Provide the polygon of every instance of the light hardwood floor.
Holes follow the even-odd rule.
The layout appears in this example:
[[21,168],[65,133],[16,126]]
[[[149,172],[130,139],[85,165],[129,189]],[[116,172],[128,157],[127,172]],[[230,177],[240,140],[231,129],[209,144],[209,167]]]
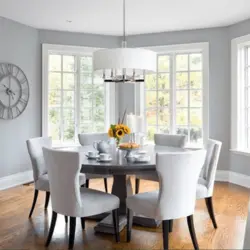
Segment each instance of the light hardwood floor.
[[[245,231],[248,208],[249,194],[249,190],[238,186],[226,183],[216,183],[214,195],[214,206],[218,227],[217,231],[214,229],[206,209],[204,200],[198,200],[194,217],[195,227],[200,249],[242,249]],[[28,220],[28,216],[33,197],[33,185],[22,186],[3,191],[0,191],[0,249],[44,249],[44,243],[47,235],[51,217],[51,206],[44,212],[45,193],[39,193],[38,202],[33,214],[32,219]],[[143,250],[156,249],[162,249],[162,232],[161,227],[157,229],[148,229],[134,226],[132,232],[132,240],[129,244],[125,242],[125,229],[121,234],[121,243],[115,243],[112,235],[94,234],[95,221],[87,221],[85,231],[81,231],[80,220],[78,218],[74,249],[139,249]],[[170,235],[170,249],[193,249],[185,218],[175,221],[173,231]],[[68,229],[64,221],[64,216],[59,216],[50,247],[48,249],[67,249]],[[158,183],[142,181],[140,192],[153,190],[158,187]],[[103,180],[94,180],[90,182],[90,187],[103,190]],[[109,191],[111,190],[112,178],[109,181]]]

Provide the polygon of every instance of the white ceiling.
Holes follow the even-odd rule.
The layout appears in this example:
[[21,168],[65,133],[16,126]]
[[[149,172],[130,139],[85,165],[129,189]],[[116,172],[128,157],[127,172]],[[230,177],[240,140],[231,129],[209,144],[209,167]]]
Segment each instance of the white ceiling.
[[[75,32],[80,32],[111,35],[122,35],[122,0],[0,0],[0,16],[2,16],[39,29],[59,30]],[[161,32],[165,31],[180,30],[225,26],[250,18],[250,0],[126,0],[127,12],[127,34],[137,34]],[[73,21],[70,24],[67,20]]]

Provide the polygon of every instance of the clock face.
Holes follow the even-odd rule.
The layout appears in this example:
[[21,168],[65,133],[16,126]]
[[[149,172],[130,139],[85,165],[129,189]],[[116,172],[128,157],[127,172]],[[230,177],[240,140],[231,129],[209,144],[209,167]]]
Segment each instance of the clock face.
[[13,119],[19,116],[25,109],[28,103],[29,97],[29,86],[27,78],[22,70],[17,66],[12,64],[4,63],[0,63],[0,119]]

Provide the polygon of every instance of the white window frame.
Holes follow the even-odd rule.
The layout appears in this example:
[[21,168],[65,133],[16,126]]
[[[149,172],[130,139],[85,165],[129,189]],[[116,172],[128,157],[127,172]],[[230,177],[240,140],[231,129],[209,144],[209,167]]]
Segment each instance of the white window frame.
[[231,44],[231,147],[230,151],[240,154],[250,156],[250,149],[248,149],[243,146],[244,142],[245,134],[245,121],[244,123],[245,116],[244,112],[245,104],[245,96],[244,92],[245,78],[245,65],[244,58],[245,48],[250,45],[250,34],[248,35],[232,39]]
[[[175,54],[186,53],[202,53],[202,62],[203,66],[202,71],[203,80],[202,93],[203,102],[202,111],[202,116],[203,140],[203,144],[206,145],[209,137],[209,45],[208,41],[203,43],[196,43],[186,44],[174,45],[164,46],[146,47],[144,48],[150,49],[154,51],[159,55],[163,55],[171,53],[177,53]],[[140,114],[144,116],[145,108],[145,92],[144,94],[145,88],[145,84],[140,84]],[[171,93],[172,98],[175,97],[175,93]],[[192,145],[187,145],[187,147],[197,147]],[[173,134],[177,132],[174,131],[169,131]],[[172,92],[176,91],[172,87]],[[171,108],[173,113],[173,110],[171,106],[170,110]],[[171,123],[173,122],[171,118]],[[174,99],[172,102],[173,103]]]
[[[48,101],[49,79],[49,55],[52,53],[64,55],[73,55],[92,56],[93,52],[101,48],[75,46],[59,45],[51,44],[43,44],[42,47],[42,136],[48,136]],[[105,128],[107,132],[110,124],[115,122],[115,105],[116,101],[115,96],[115,87],[114,83],[104,83],[105,95],[105,101],[104,105],[105,109]],[[78,132],[78,119],[80,110],[76,110],[79,105],[76,105],[75,127]],[[55,146],[72,146],[63,142],[62,144]],[[76,100],[74,101],[78,102],[81,100]],[[71,145],[79,145],[78,143]]]

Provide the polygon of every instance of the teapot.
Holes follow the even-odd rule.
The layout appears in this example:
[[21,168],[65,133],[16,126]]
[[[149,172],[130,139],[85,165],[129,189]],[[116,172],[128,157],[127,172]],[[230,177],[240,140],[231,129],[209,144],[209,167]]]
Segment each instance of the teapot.
[[93,147],[100,153],[108,153],[109,151],[110,146],[108,142],[104,141],[96,141],[93,143]]

